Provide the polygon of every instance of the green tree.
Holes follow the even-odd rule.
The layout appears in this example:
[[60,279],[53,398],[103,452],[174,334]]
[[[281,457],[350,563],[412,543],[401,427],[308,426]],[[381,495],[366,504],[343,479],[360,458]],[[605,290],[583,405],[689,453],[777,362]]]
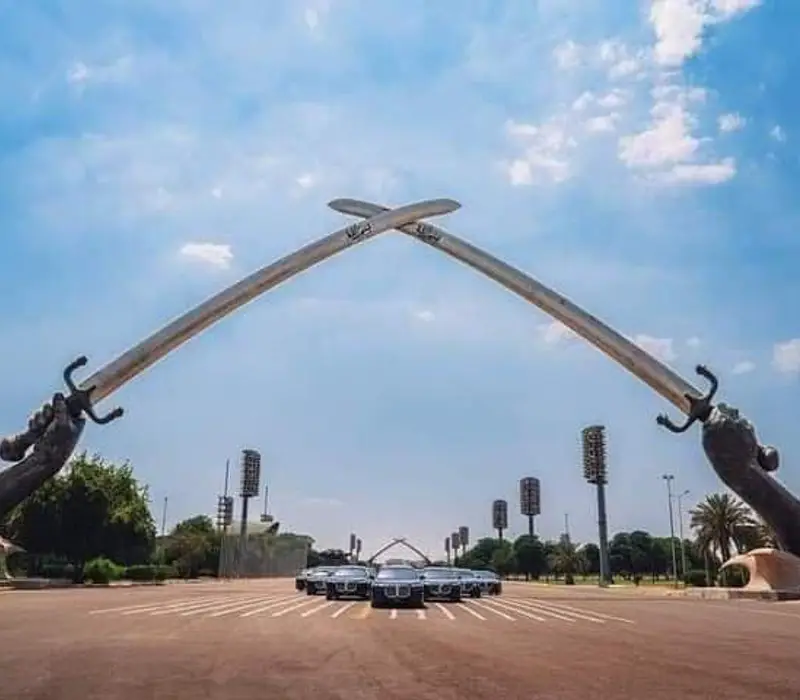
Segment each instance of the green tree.
[[129,464],[116,465],[96,455],[90,457],[84,452],[73,458],[65,469],[22,503],[12,513],[7,524],[7,530],[12,538],[29,552],[63,558],[75,565],[77,576],[81,576],[84,564],[95,557],[106,557],[125,566],[147,562],[151,556],[155,539],[155,527],[149,507],[147,489],[139,485]]
[[163,553],[164,561],[172,565],[180,576],[188,578],[196,578],[202,572],[206,572],[216,574],[218,570],[221,538],[210,517],[203,515],[195,515],[176,524],[165,540]]
[[560,539],[551,556],[551,560],[550,564],[553,571],[564,575],[566,584],[574,584],[574,575],[583,570],[584,562],[579,546],[571,540],[569,536],[565,534]]
[[532,578],[539,579],[541,575],[545,573],[547,569],[547,562],[543,545],[537,536],[531,536],[526,534],[519,537],[514,541],[513,547],[513,551],[517,566],[518,572],[525,574],[526,580]]
[[600,554],[598,545],[591,543],[585,543],[580,549],[581,554],[585,564],[585,573],[594,576],[599,575],[600,571]]

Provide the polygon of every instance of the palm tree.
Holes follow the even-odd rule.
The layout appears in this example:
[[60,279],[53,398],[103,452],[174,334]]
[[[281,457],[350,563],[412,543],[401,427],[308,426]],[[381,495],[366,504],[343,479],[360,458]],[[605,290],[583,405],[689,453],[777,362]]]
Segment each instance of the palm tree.
[[579,545],[572,542],[568,535],[562,535],[559,542],[550,556],[550,565],[552,570],[563,573],[565,577],[565,582],[569,584],[574,583],[574,575],[582,570],[584,565],[584,557]]
[[690,526],[695,531],[698,548],[713,559],[718,559],[720,563],[728,560],[732,554],[752,545],[754,536],[758,529],[758,523],[750,508],[740,500],[726,493],[716,493],[708,496],[690,511]]

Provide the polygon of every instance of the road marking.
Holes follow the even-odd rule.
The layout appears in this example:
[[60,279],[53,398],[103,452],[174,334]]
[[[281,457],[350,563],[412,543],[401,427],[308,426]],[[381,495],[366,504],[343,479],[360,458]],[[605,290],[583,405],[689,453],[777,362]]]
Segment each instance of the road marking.
[[574,615],[570,616],[565,614],[561,611],[554,610],[543,605],[530,603],[523,604],[519,603],[506,603],[518,608],[525,609],[534,611],[553,619],[557,619],[565,622],[572,623],[577,621]]
[[372,609],[369,605],[363,605],[359,611],[355,615],[351,616],[353,620],[356,619],[363,620],[370,616]]
[[545,622],[545,619],[525,610],[522,606],[513,606],[494,600],[487,602],[487,605],[499,607],[500,608],[538,622]]
[[[225,610],[246,604],[251,604],[260,602],[264,598],[261,596],[257,597],[249,597],[246,599],[240,599],[234,602],[229,602],[223,605],[219,605],[219,601],[209,604],[204,604],[200,606],[193,606],[186,608],[179,612],[182,617],[187,617],[215,611]],[[167,614],[174,611],[166,611],[162,610],[151,613],[152,616]]]
[[275,618],[280,617],[300,608],[304,607],[315,601],[311,600],[306,600],[306,601],[292,605],[281,610],[272,613],[271,617]]
[[[89,615],[99,615],[111,613],[122,613],[126,611],[144,611],[164,607],[165,603],[155,603],[152,602],[144,604],[121,606],[110,608],[90,610]],[[222,596],[204,596],[206,597],[191,599],[183,599],[176,602],[166,603],[168,607],[179,606],[184,605],[188,602],[205,602],[217,599]]]
[[392,608],[390,614],[390,619],[395,620],[393,619],[397,619],[398,615],[398,612],[396,608]]
[[463,610],[467,612],[478,619],[484,621],[487,619],[481,615],[472,609],[472,608],[468,603],[458,608],[459,610]]
[[480,603],[476,601],[472,601],[472,605],[476,606],[480,608],[488,611],[496,615],[509,621],[514,621],[516,619],[492,607],[488,606],[484,603]]
[[208,616],[211,618],[215,618],[234,613],[250,609],[255,604],[259,604],[263,603],[276,605],[290,601],[296,598],[296,596],[288,596],[281,598],[276,598],[274,595],[269,597],[250,600],[244,603],[240,603],[226,606],[215,611]]
[[424,610],[420,609],[416,611],[417,615],[417,619],[424,620],[426,619],[426,611]]
[[592,619],[602,621],[614,621],[629,624],[636,624],[635,621],[629,619],[603,613],[592,611],[588,611],[563,604],[547,603],[541,603],[537,601],[525,601],[530,604],[543,607],[568,614],[585,619]]
[[455,620],[455,617],[452,612],[445,607],[445,606],[440,603],[435,603],[435,606],[450,620]]
[[353,602],[349,602],[344,605],[331,614],[331,619],[335,619],[351,608],[357,603]]
[[248,610],[239,615],[240,618],[247,618],[286,604],[296,598],[296,596],[292,596],[292,597],[275,601],[271,603]]
[[334,601],[329,601],[309,610],[301,613],[301,618],[305,618],[310,616],[320,611],[330,607],[334,604]]

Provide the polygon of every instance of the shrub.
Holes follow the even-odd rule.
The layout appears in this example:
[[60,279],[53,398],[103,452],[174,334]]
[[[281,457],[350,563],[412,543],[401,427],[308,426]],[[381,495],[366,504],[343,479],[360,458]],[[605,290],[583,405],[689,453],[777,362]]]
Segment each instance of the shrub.
[[124,569],[105,557],[99,557],[86,563],[84,570],[84,580],[96,584],[106,584],[120,579]]
[[700,587],[706,587],[707,583],[706,576],[706,572],[703,570],[689,570],[684,577],[684,582],[687,586]]
[[165,565],[159,565],[154,567],[154,581],[164,581],[169,578],[173,578],[177,575],[173,567]]
[[124,578],[127,580],[136,581],[151,581],[155,579],[155,571],[156,567],[153,565],[135,565],[125,568]]

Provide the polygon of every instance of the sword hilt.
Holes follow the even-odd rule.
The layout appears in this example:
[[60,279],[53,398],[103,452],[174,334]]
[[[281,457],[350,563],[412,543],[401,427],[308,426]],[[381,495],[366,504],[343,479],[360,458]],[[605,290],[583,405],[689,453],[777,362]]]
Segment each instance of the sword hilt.
[[91,386],[85,389],[78,388],[72,378],[75,371],[88,363],[87,356],[81,356],[68,365],[64,370],[63,375],[64,381],[71,394],[67,398],[68,406],[75,417],[83,413],[96,424],[101,425],[107,424],[121,417],[124,412],[119,406],[101,418],[95,413],[91,400],[91,394],[96,386]]
[[718,388],[718,381],[715,375],[706,367],[698,364],[695,369],[697,374],[708,380],[710,386],[706,395],[699,398],[690,394],[684,394],[691,408],[683,425],[679,426],[672,422],[666,414],[660,414],[655,421],[661,426],[676,434],[684,433],[697,421],[704,422],[709,416],[713,407],[712,402]]

